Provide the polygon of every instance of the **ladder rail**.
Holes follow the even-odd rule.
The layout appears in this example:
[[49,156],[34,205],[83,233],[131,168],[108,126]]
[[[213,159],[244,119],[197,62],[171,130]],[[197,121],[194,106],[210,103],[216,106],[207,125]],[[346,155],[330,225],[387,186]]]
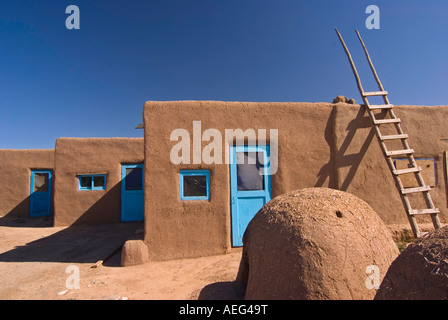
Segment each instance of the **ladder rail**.
[[[406,211],[407,215],[412,231],[414,235],[419,236],[420,232],[415,216],[409,214],[411,209],[411,204],[409,198],[405,195],[400,192],[400,198]],[[373,125],[379,143],[381,148],[384,155],[386,155],[387,150],[386,146],[384,141],[380,140],[381,133],[378,125]],[[392,174],[396,186],[399,190],[404,189],[404,185],[398,175]],[[395,169],[395,166],[392,158],[387,156],[386,156],[386,160],[390,171],[393,173]],[[373,113],[367,106],[366,108],[370,118],[374,117]]]
[[[379,127],[384,121],[379,121],[375,118],[374,109],[379,109],[378,106],[372,110],[367,97],[374,95],[381,95],[384,102],[388,107],[384,108],[393,121],[385,121],[393,124],[399,136],[407,136],[403,131],[399,120],[396,116],[390,103],[387,94],[380,80],[377,72],[374,66],[367,49],[358,31],[355,30],[359,40],[362,46],[371,70],[377,83],[380,92],[365,93],[362,86],[360,78],[352,57],[340,33],[335,29],[341,43],[345,51],[356,80],[359,91],[361,95],[375,131],[378,140],[383,153],[386,158],[388,166],[393,176],[396,186],[399,191],[400,197],[404,205],[411,228],[415,236],[418,237],[423,234],[419,230],[415,216],[415,212],[438,212],[434,205],[428,189],[419,170],[413,170],[414,174],[424,198],[428,209],[418,210],[412,209],[411,204],[407,196],[408,192],[403,192],[405,188],[398,174],[392,157],[395,152],[388,151]],[[434,226],[436,230],[441,229],[441,224],[437,213],[431,213],[430,215]],[[418,168],[412,151],[406,154],[411,168]],[[407,139],[408,137],[400,138],[404,150],[411,150]]]
[[348,58],[353,72],[356,79],[357,84],[359,91],[363,93],[364,92],[357,70],[350,53],[341,35],[337,29],[335,27],[335,30],[342,44]]
[[[382,84],[380,79],[371,59],[367,49],[363,40],[358,30],[355,30],[364,52],[372,72],[380,90],[384,92],[384,87]],[[417,167],[415,159],[413,155],[409,155],[408,158],[410,163],[412,167]],[[400,122],[395,124],[398,134],[404,134]],[[420,185],[424,185],[424,182],[419,171],[416,175],[417,180]],[[410,149],[409,142],[405,139],[403,139],[402,142],[404,149]],[[390,103],[387,95],[384,95],[383,98],[385,104],[389,105]],[[396,117],[394,112],[391,108],[389,111],[392,118]]]
[[[371,70],[378,85],[379,91],[385,91],[377,72],[374,66],[364,42],[358,30],[355,31],[365,54]],[[433,201],[429,193],[425,191],[423,194],[428,207],[431,208],[435,208]],[[434,225],[436,229],[441,228],[441,224],[437,214],[431,214],[431,218]],[[426,186],[422,176],[420,170],[414,174],[419,185],[420,186]],[[413,154],[406,155],[412,167],[417,167],[417,164],[413,155]],[[394,123],[395,126],[399,134],[404,134],[400,123]],[[401,140],[402,144],[405,149],[410,149],[409,142],[405,139]],[[387,95],[382,95],[385,104],[389,105],[390,103]],[[392,118],[396,118],[395,114],[393,109],[388,109],[389,112]]]
[[[381,91],[385,91],[381,81],[380,80],[377,72],[374,66],[370,56],[364,42],[361,37],[360,33],[356,30],[355,30],[364,52],[370,67],[378,86]],[[404,133],[401,126],[398,122],[395,126],[397,130],[398,134],[404,134]],[[407,141],[408,140],[403,140],[402,142],[404,149],[410,149],[409,145]],[[409,156],[410,164],[415,167],[417,166],[414,158]],[[382,95],[385,104],[389,105],[390,103],[387,95]],[[396,118],[394,111],[390,108],[390,114],[392,118]]]
[[[373,74],[376,81],[380,90],[381,91],[385,91],[383,86],[380,80],[369,54],[367,49],[358,31],[356,29],[355,31],[362,46],[368,62]],[[390,104],[388,97],[385,94],[383,97],[385,104]]]

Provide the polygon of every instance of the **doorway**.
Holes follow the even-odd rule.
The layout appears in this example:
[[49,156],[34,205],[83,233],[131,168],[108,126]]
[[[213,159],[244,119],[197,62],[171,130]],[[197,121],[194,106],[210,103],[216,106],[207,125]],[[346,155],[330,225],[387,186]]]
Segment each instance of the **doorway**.
[[143,164],[126,164],[122,166],[121,179],[121,221],[144,221],[144,191],[143,187],[144,183],[144,170]]
[[255,215],[267,202],[271,200],[271,182],[268,162],[269,156],[269,146],[231,146],[230,157],[231,211],[232,245],[236,247],[243,245],[242,239],[247,226]]

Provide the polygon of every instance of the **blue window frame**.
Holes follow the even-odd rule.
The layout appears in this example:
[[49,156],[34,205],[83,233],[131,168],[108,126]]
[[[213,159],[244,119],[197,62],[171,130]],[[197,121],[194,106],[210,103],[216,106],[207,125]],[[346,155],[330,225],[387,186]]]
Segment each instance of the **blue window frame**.
[[104,174],[95,174],[91,175],[78,175],[78,190],[106,190],[106,175]]
[[210,200],[210,170],[180,170],[180,200]]

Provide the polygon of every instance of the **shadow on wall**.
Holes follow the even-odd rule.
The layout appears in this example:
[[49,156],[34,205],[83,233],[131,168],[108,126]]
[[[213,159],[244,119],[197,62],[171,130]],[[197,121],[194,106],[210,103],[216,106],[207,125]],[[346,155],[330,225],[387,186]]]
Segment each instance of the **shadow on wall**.
[[[335,117],[335,108],[332,112],[325,131],[325,139],[330,147],[330,159],[328,163],[321,168],[318,174],[319,178],[314,187],[322,187],[324,182],[328,178],[330,179],[329,186],[346,192],[355,175],[365,155],[375,136],[374,128],[372,127],[364,107],[360,107],[355,119],[352,120],[347,127],[347,134],[339,149],[335,145],[335,139],[334,135],[333,120]],[[362,145],[358,153],[346,155],[347,150],[356,134],[357,130],[362,128],[371,128],[371,129],[366,139]],[[342,177],[338,176],[337,170],[344,167],[350,167],[350,168],[343,181],[339,181]],[[334,170],[330,169],[334,166]]]
[[327,178],[329,179],[328,186],[331,188],[337,188],[337,180],[335,174],[335,163],[336,147],[334,141],[334,135],[333,120],[335,117],[336,110],[337,109],[333,108],[328,119],[327,123],[325,128],[324,137],[329,147],[330,151],[330,157],[329,162],[322,167],[319,171],[318,176],[318,180],[314,186],[315,187],[322,187]]
[[[443,154],[443,164],[442,168],[444,173],[444,185],[447,186],[448,186],[448,152],[446,150]],[[446,205],[448,208],[448,187],[446,189],[445,187],[446,199]]]
[[7,214],[0,218],[0,226],[17,227],[47,227],[52,226],[52,217],[48,217],[35,219],[29,219],[29,213],[30,195],[24,199],[10,211]]
[[[63,229],[46,237],[15,247],[10,250],[0,254],[0,262],[58,262],[93,263],[102,260],[121,247],[126,240],[135,235],[137,230],[143,228],[143,222],[120,222],[120,196],[121,184],[118,183],[75,221],[74,223],[67,227],[55,227],[54,230]],[[22,228],[53,227],[53,217],[29,218],[29,214],[23,218],[18,214],[28,211],[29,197],[19,204],[5,216],[0,219],[0,226]],[[114,218],[111,219],[111,212]]]
[[[69,224],[74,225],[97,224],[111,223],[115,223],[120,222],[121,200],[121,182],[119,182],[108,191],[100,198],[87,210],[79,217],[75,221]],[[90,192],[105,192],[103,191],[79,191],[81,192],[86,194],[86,195]]]

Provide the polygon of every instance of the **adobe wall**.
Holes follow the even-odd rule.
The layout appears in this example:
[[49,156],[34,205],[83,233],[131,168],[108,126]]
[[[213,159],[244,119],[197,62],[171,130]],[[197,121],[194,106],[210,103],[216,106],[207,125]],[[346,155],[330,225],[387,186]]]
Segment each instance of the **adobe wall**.
[[11,218],[23,218],[29,216],[29,202],[31,178],[31,170],[36,169],[53,169],[54,163],[54,149],[49,149],[21,150],[1,149],[0,154],[0,217]]
[[[55,207],[54,226],[63,226],[75,224],[115,223],[120,221],[121,199],[121,163],[142,163],[144,159],[143,150],[143,138],[60,138],[56,140],[55,155],[55,170],[54,199]],[[78,176],[84,174],[106,174],[106,190],[94,190],[84,191],[78,190]]]
[[[178,141],[169,141],[172,130],[180,128],[188,130],[193,150],[193,121],[201,121],[201,133],[210,128],[219,129],[224,143],[224,129],[278,129],[279,143],[279,169],[272,177],[272,197],[297,189],[308,187],[330,187],[353,193],[370,204],[386,224],[408,224],[404,208],[364,107],[359,105],[319,103],[266,103],[203,101],[152,102],[145,103],[144,114],[145,136],[145,241],[149,248],[150,258],[158,260],[209,255],[228,252],[231,248],[229,164],[184,164],[176,165],[170,162],[170,150]],[[448,106],[429,107],[421,106],[395,106],[396,116],[402,119],[404,132],[409,134],[409,144],[415,151],[416,158],[434,158],[435,170],[429,167],[422,172],[426,181],[433,180],[434,186],[431,194],[436,205],[440,209],[442,224],[447,222],[446,157],[444,153],[448,146],[443,140],[448,138],[448,128],[445,123],[448,116]],[[211,201],[179,201],[179,171],[183,169],[209,169],[211,176]],[[410,198],[415,208],[425,208],[424,200],[418,192],[419,199]],[[388,144],[391,150],[402,149],[401,142]],[[429,217],[425,217],[419,222],[430,222]],[[391,133],[382,127],[383,134]],[[201,142],[203,148],[210,142]],[[419,166],[427,163],[418,161]]]
[[[364,107],[345,104],[336,104],[334,116],[335,144],[335,174],[337,188],[354,194],[369,203],[380,216],[386,224],[408,224],[405,211],[398,192],[395,186],[393,177],[382,154],[380,147]],[[423,168],[424,181],[428,184],[435,178],[435,185],[431,191],[431,195],[437,208],[441,211],[440,220],[446,223],[448,215],[447,204],[446,171],[444,151],[448,150],[448,143],[441,141],[448,138],[448,127],[446,121],[448,117],[448,106],[395,106],[394,111],[396,116],[402,120],[403,131],[409,135],[408,141],[411,148],[415,150],[414,158],[435,158],[435,171],[431,168]],[[410,199],[416,209],[426,208],[423,198],[420,192]],[[388,144],[391,150],[403,149],[399,141],[398,144]],[[417,219],[421,222],[432,222],[427,215]],[[383,125],[381,130],[384,134],[387,127]],[[418,161],[419,166],[427,165]],[[409,180],[415,181],[412,175]],[[388,128],[394,128],[390,124]]]
[[[202,132],[210,128],[219,129],[224,144],[225,129],[266,129],[269,137],[269,129],[278,129],[279,153],[279,167],[277,173],[271,177],[273,197],[291,190],[313,186],[334,187],[332,150],[333,142],[331,115],[333,111],[333,105],[328,103],[274,103],[195,101],[172,102],[146,102],[144,110],[145,142],[145,241],[148,246],[151,259],[159,260],[210,255],[226,253],[231,249],[229,164],[184,164],[176,165],[170,162],[170,150],[178,142],[170,140],[170,134],[174,129],[181,128],[188,130],[193,142],[192,121],[201,121]],[[179,171],[183,169],[209,169],[211,178],[211,201],[179,201]],[[209,142],[202,142],[202,147],[206,146]]]

